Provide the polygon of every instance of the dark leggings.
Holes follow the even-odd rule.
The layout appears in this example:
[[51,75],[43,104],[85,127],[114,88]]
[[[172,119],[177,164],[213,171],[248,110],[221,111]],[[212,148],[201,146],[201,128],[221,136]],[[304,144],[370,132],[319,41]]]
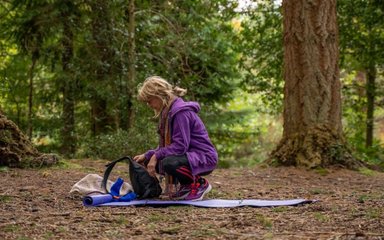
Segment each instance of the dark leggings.
[[180,155],[182,156],[169,156],[161,160],[161,165],[162,165],[165,172],[170,175],[174,177],[178,180],[180,184],[185,185],[190,184],[199,179],[201,177],[197,176],[193,176],[191,170],[187,157],[184,155]]

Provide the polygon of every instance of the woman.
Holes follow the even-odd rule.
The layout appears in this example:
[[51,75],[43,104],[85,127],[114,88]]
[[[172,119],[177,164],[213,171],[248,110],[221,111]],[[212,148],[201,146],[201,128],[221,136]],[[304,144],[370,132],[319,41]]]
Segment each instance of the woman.
[[146,104],[155,111],[155,116],[159,118],[159,124],[158,128],[159,138],[159,145],[155,150],[150,150],[143,154],[135,156],[134,160],[146,166],[150,175],[155,176],[156,172],[163,175],[165,173],[178,180],[180,184],[179,190],[170,197],[177,199],[190,200],[194,201],[203,199],[204,195],[210,191],[212,187],[205,178],[201,177],[210,173],[217,167],[218,155],[216,150],[209,138],[205,125],[197,114],[200,110],[200,105],[196,102],[185,102],[181,97],[186,94],[186,90],[178,87],[174,87],[161,77],[153,76],[146,79],[140,88],[138,94],[138,99]]

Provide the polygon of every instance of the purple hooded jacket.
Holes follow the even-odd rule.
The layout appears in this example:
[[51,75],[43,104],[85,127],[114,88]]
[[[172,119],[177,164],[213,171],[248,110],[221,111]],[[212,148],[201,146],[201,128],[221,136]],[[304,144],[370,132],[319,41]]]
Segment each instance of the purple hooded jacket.
[[191,169],[193,175],[199,175],[203,173],[210,172],[215,169],[218,161],[218,155],[216,150],[209,138],[208,133],[202,121],[197,113],[200,111],[200,105],[196,102],[184,102],[182,98],[176,98],[168,114],[171,132],[171,144],[165,147],[159,147],[154,150],[150,150],[145,153],[145,156],[148,161],[155,153],[157,159],[159,161],[168,156],[186,155],[188,159]]

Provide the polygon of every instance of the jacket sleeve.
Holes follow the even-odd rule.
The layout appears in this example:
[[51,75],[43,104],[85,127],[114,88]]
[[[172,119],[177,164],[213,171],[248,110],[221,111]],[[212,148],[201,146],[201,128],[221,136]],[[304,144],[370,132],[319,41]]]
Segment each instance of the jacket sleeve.
[[145,156],[146,160],[150,160],[150,159],[153,155],[155,152],[155,150],[148,150],[145,154]]
[[190,111],[183,111],[176,114],[173,119],[172,126],[172,137],[171,135],[172,143],[168,146],[159,148],[155,151],[156,159],[161,160],[165,157],[173,155],[183,155],[188,151],[190,143],[191,129]]

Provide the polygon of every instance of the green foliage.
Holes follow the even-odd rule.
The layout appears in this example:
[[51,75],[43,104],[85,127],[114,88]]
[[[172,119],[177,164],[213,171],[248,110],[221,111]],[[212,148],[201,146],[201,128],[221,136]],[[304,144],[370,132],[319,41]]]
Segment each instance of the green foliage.
[[[0,13],[3,17],[0,34],[1,57],[0,66],[1,81],[2,86],[0,100],[2,110],[25,131],[27,124],[28,95],[30,90],[28,83],[29,73],[32,61],[38,61],[34,70],[33,103],[32,109],[33,113],[34,141],[41,151],[58,152],[63,142],[63,135],[72,136],[74,140],[80,141],[80,155],[88,155],[95,152],[98,157],[106,150],[97,150],[98,142],[105,144],[104,149],[114,148],[121,152],[126,146],[122,132],[127,131],[127,102],[133,102],[135,115],[141,118],[138,103],[133,100],[136,85],[149,75],[161,75],[175,84],[190,89],[187,98],[210,104],[229,100],[238,83],[237,64],[238,54],[234,50],[234,33],[230,20],[233,16],[233,5],[227,0],[182,2],[175,4],[147,2],[136,2],[136,65],[136,80],[132,83],[127,83],[128,67],[128,28],[127,1],[29,1],[12,0],[1,5]],[[88,113],[96,109],[95,100],[101,103],[106,118],[104,134],[95,138],[91,132],[93,126]],[[73,115],[75,122],[75,131],[67,132],[63,120]],[[138,133],[143,129],[152,129],[147,121],[143,121],[130,131]],[[74,112],[63,109],[63,103],[70,100],[76,104]],[[139,142],[146,141],[141,134],[132,134]],[[92,150],[84,153],[87,143]],[[154,133],[150,138],[156,141],[157,137]],[[119,141],[117,145],[111,144],[114,140]],[[135,151],[136,147],[127,151]]]
[[[370,148],[365,146],[366,127],[367,119],[366,113],[368,104],[367,93],[373,94],[375,105],[374,117],[379,120],[383,115],[383,104],[382,106],[384,87],[382,67],[384,62],[384,22],[381,20],[384,16],[383,2],[380,0],[358,0],[356,1],[338,0],[338,13],[340,37],[341,65],[345,71],[342,75],[344,100],[343,116],[346,121],[345,128],[346,135],[349,142],[357,157],[365,161],[376,164],[384,164],[384,149],[379,139],[375,139],[373,144]],[[373,70],[377,72],[374,86],[369,86],[366,82],[366,73]],[[375,124],[382,124],[382,121],[374,121]]]
[[384,23],[382,20],[384,16],[383,2],[380,0],[357,0],[352,2],[347,0],[338,0],[338,15],[340,32],[341,58],[343,66],[350,67],[354,69],[364,69],[373,64],[376,66],[383,64],[384,58],[384,38],[383,31]]
[[95,138],[91,138],[87,141],[82,142],[79,152],[79,157],[89,157],[105,159],[115,159],[125,155],[132,156],[143,153],[149,149],[156,147],[156,137],[151,137],[152,142],[140,132],[134,132],[133,130],[128,132],[120,130],[115,133],[107,134],[100,135]]
[[[220,167],[253,165],[267,158],[270,151],[281,136],[282,129],[280,116],[274,115],[282,111],[283,85],[283,73],[282,22],[281,7],[273,1],[261,1],[240,12],[234,11],[238,2],[229,0],[163,1],[136,1],[135,11],[136,75],[134,82],[128,82],[129,59],[128,4],[128,0],[94,1],[64,1],[54,0],[29,1],[11,0],[0,4],[1,21],[0,26],[0,109],[24,131],[28,124],[29,75],[33,61],[37,61],[34,71],[32,121],[34,132],[32,140],[41,152],[59,152],[64,142],[63,135],[67,134],[78,142],[77,157],[89,157],[113,159],[123,155],[135,155],[157,146],[156,121],[152,119],[153,113],[135,100],[136,86],[150,75],[160,75],[174,84],[188,89],[187,99],[200,101],[203,109],[201,114],[220,156]],[[338,0],[340,29],[341,57],[343,70],[343,106],[346,136],[357,157],[369,162],[384,164],[384,150],[378,139],[370,149],[364,147],[365,116],[366,98],[364,94],[365,83],[355,78],[356,73],[365,67],[365,63],[374,63],[378,71],[377,106],[382,107],[384,88],[381,69],[383,62],[383,8],[379,0]],[[74,106],[75,129],[68,132],[64,130],[67,113],[63,107],[68,98],[64,89],[69,86]],[[105,124],[101,135],[93,135],[94,125],[92,121],[97,101],[101,102]],[[135,116],[133,126],[127,127],[130,106]],[[336,158],[341,150],[336,147],[332,153]],[[382,109],[378,109],[375,115],[383,116]],[[70,49],[74,54],[64,61]]]
[[229,21],[232,17],[222,13],[228,13],[231,6],[228,1],[198,1],[180,1],[175,5],[162,6],[157,9],[152,6],[148,8],[143,8],[137,16],[137,23],[138,70],[141,79],[150,75],[158,75],[163,76],[174,84],[179,85],[189,90],[188,98],[207,103],[221,102],[229,100],[237,84],[237,66],[238,54],[234,50],[235,33]]
[[224,168],[231,166],[252,166],[268,158],[268,154],[281,136],[281,124],[278,118],[264,113],[269,110],[264,108],[256,108],[256,106],[262,106],[262,101],[260,95],[252,95],[241,91],[236,92],[237,97],[223,105],[217,105],[214,109],[206,110],[202,114],[204,120],[208,129],[209,134],[219,153],[220,160],[219,165]]
[[[366,122],[363,120],[366,119],[365,111],[366,107],[366,100],[364,92],[364,84],[355,71],[348,75],[346,73],[343,78],[344,86],[343,85],[344,101],[343,111],[344,127],[344,132],[349,144],[349,146],[353,151],[355,157],[369,163],[374,164],[383,165],[384,153],[384,147],[379,139],[375,139],[373,145],[368,148],[365,145],[365,138]],[[379,117],[384,115],[378,108],[375,115]]]
[[283,71],[283,47],[282,42],[283,36],[281,7],[272,1],[259,1],[256,6],[248,9],[240,15],[239,21],[241,22],[239,29],[238,42],[237,46],[242,53],[240,60],[240,67],[243,75],[242,88],[252,93],[260,93],[264,104],[268,112],[280,112],[282,108]]

